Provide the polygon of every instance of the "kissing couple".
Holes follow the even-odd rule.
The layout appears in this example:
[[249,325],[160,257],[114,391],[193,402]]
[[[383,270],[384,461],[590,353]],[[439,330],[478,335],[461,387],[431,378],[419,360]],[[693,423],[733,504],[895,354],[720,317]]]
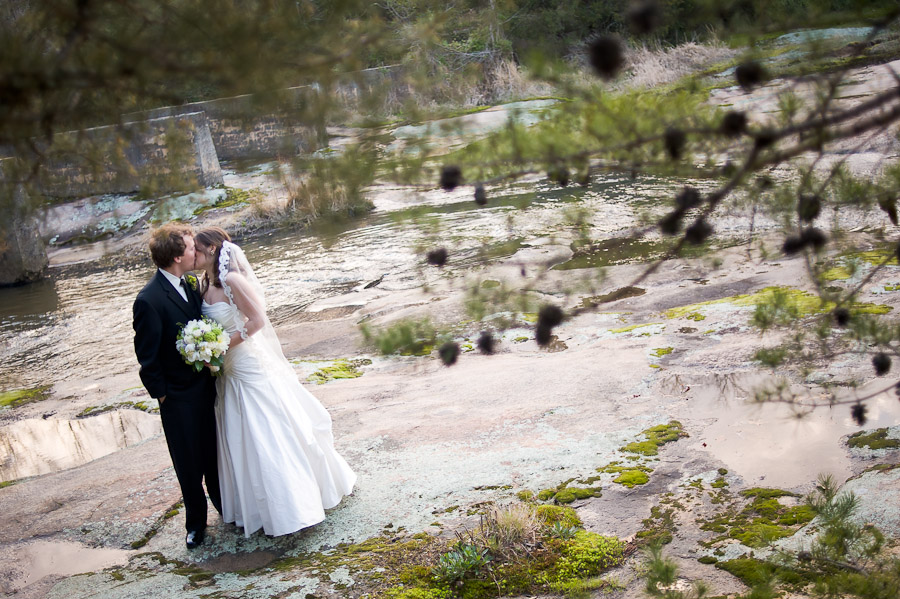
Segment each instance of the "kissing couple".
[[[184,500],[188,549],[201,545],[207,524],[207,496],[224,521],[242,527],[247,537],[259,529],[272,536],[288,534],[324,521],[325,512],[351,493],[357,477],[334,447],[330,415],[316,398],[299,383],[268,318],[263,290],[245,255],[224,230],[214,226],[195,233],[188,225],[169,223],[152,232],[148,250],[159,271],[138,294],[133,306],[134,344],[142,381],[150,396],[157,399],[167,444]],[[181,355],[175,345],[182,326],[203,316],[216,321],[230,337],[221,371],[214,377],[208,367],[197,372]],[[190,273],[202,269],[200,278]]]

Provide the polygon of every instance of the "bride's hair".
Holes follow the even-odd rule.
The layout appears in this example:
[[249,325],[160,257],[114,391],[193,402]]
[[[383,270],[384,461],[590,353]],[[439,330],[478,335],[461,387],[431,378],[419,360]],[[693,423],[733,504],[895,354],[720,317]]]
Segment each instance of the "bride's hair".
[[225,241],[232,241],[230,236],[223,228],[212,226],[203,229],[194,235],[195,244],[199,244],[207,248],[215,248],[213,259],[215,266],[213,270],[213,276],[211,284],[218,288],[222,288],[222,284],[219,278],[219,262],[222,246]]

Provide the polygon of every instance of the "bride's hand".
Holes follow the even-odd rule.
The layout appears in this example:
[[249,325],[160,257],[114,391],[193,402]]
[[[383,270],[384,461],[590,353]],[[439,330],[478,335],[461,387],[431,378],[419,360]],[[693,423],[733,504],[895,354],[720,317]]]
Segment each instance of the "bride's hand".
[[243,342],[243,339],[239,330],[231,335],[228,348],[231,349],[235,347],[239,344]]

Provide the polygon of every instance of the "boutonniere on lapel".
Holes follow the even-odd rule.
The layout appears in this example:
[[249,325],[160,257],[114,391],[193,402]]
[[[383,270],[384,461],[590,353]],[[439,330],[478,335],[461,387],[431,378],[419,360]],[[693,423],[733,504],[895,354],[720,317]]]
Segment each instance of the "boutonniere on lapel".
[[194,275],[189,273],[184,275],[185,280],[191,288],[195,291],[197,291],[199,286],[199,282],[197,277]]

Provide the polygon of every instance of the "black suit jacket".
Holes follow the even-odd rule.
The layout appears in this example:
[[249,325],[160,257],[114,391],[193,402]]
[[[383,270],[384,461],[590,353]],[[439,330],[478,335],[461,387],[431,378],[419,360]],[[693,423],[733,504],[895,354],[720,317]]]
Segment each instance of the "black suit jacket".
[[188,286],[187,290],[188,302],[185,302],[160,271],[155,275],[139,293],[133,305],[134,348],[140,367],[140,377],[150,396],[155,398],[166,397],[166,401],[190,400],[195,397],[208,397],[210,389],[215,393],[213,380],[207,368],[197,372],[183,360],[175,345],[177,336],[182,326],[191,320],[201,318],[201,299],[199,294]]

